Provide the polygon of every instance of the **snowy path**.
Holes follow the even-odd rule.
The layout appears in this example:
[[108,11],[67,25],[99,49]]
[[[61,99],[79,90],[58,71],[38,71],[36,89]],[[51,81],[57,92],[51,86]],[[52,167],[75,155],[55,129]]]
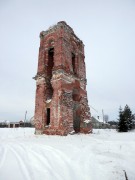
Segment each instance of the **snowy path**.
[[34,133],[34,129],[8,129],[0,129],[0,180],[45,180],[43,179],[50,180],[125,180],[124,169],[128,176],[129,180],[135,180],[135,160],[134,156],[135,152],[135,132],[127,133],[118,133],[113,130],[94,130],[94,133],[91,135],[70,135],[66,137],[54,136],[45,136],[47,135],[35,136]]

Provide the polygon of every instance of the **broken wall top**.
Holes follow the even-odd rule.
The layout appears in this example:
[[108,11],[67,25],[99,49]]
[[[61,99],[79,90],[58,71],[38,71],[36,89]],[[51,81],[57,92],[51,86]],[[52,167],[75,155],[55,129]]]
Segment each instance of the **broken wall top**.
[[75,34],[72,28],[64,21],[60,21],[55,25],[51,26],[48,30],[44,31],[43,30],[40,34],[40,38],[43,39],[46,35],[57,32],[57,30],[63,29],[67,32],[72,36],[73,36],[75,40],[82,44],[84,46],[83,42],[81,42],[83,41],[79,39]]

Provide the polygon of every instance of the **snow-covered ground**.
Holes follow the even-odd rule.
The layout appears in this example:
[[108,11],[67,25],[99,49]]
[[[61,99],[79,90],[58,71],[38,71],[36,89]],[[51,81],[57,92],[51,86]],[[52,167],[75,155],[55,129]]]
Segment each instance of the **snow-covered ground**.
[[135,132],[123,133],[118,133],[114,130],[93,130],[93,134],[87,135],[79,134],[81,135],[70,135],[62,137],[60,136],[34,135],[34,129],[27,128],[23,129],[23,128],[14,129],[0,128],[0,180],[125,180],[125,176],[124,171],[126,171],[129,180],[135,180]]

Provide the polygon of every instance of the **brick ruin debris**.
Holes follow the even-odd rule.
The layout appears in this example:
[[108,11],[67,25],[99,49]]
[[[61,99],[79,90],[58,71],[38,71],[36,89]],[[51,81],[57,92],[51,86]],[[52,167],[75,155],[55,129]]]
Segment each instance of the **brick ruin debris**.
[[35,134],[62,135],[66,135],[72,132],[90,133],[92,130],[91,123],[90,118],[91,120],[90,109],[88,103],[86,87],[86,73],[85,64],[84,47],[83,43],[74,33],[73,29],[62,20],[55,25],[47,30],[40,33],[40,43],[37,74],[34,78],[36,81],[36,88],[35,111],[34,121],[35,123]]

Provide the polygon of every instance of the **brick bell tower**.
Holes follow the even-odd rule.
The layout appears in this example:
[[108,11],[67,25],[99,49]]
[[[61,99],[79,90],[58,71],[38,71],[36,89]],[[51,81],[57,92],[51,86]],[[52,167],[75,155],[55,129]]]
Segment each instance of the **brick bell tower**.
[[34,78],[36,81],[36,89],[35,112],[34,120],[35,124],[35,133],[37,134],[66,135],[74,131],[77,133],[79,132],[84,133],[91,133],[92,129],[90,121],[90,109],[88,105],[87,95],[86,88],[86,74],[85,70],[84,53],[84,47],[83,43],[74,33],[73,29],[63,21],[62,21],[45,31],[40,32],[40,43],[37,74]]

